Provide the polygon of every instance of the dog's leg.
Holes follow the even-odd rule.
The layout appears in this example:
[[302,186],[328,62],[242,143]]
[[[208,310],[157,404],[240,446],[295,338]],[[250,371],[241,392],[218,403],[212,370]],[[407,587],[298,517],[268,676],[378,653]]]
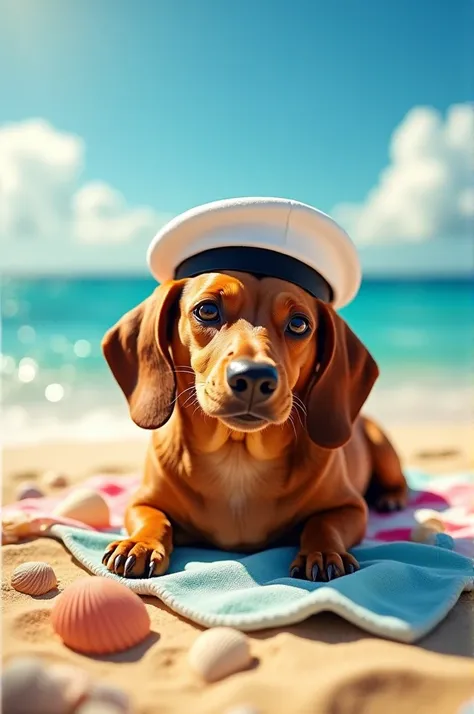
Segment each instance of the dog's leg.
[[303,529],[300,542],[300,551],[290,567],[290,577],[305,579],[312,581],[328,581],[354,572],[360,568],[357,561],[352,555],[348,553],[348,549],[359,543],[364,537],[367,520],[367,506],[361,498],[359,502],[345,506],[310,517]]
[[170,556],[173,548],[172,539],[172,526],[166,515],[155,508],[143,505],[133,505],[126,511],[125,524],[131,537],[115,541],[108,546],[102,560],[103,564],[112,572],[129,578],[150,577],[164,574],[168,568]]
[[363,421],[363,428],[369,451],[372,469],[372,478],[366,496],[367,503],[372,507],[381,512],[390,512],[400,510],[406,506],[408,495],[408,489],[399,458],[393,446],[377,424],[364,416]]

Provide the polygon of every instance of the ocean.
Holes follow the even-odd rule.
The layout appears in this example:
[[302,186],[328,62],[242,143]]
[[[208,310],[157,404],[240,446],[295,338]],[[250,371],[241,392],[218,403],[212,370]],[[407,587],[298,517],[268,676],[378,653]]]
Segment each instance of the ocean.
[[[1,362],[3,411],[2,436],[4,443],[78,438],[99,439],[146,435],[130,422],[125,402],[102,357],[100,343],[104,332],[126,312],[150,294],[156,283],[150,278],[132,277],[71,279],[58,277],[37,279],[8,277],[2,279],[1,292],[2,324]],[[373,353],[381,368],[381,376],[365,410],[389,423],[408,423],[418,421],[466,421],[473,416],[474,316],[474,287],[471,281],[425,281],[365,280],[357,297],[341,314]]]

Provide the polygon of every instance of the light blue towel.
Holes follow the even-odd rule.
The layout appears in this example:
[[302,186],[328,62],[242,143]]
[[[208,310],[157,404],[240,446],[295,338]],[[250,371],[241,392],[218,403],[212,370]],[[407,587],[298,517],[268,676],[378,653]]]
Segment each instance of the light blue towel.
[[296,552],[294,548],[274,548],[252,555],[180,547],[174,551],[170,570],[166,575],[149,579],[128,580],[109,573],[100,562],[105,548],[114,536],[55,525],[51,532],[61,539],[77,560],[93,573],[119,580],[140,595],[156,596],[173,611],[204,627],[229,626],[245,631],[252,631],[295,624],[323,611],[331,611],[370,633],[407,643],[416,641],[436,627],[453,607],[463,590],[474,589],[474,572],[472,560],[443,547],[401,542],[356,547],[353,551],[361,566],[360,572],[326,583],[313,583],[288,578],[288,568]]

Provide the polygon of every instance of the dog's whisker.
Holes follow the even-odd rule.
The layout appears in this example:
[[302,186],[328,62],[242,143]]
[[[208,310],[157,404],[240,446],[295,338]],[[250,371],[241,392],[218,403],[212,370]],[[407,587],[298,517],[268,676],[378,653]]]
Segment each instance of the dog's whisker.
[[292,397],[294,401],[298,404],[304,409],[306,409],[305,405],[302,399],[297,395],[293,393],[292,392]]
[[307,415],[307,410],[305,405],[301,398],[294,394],[292,395],[293,399],[293,402],[296,406],[300,408],[303,413]]
[[197,405],[193,412],[193,416],[192,414],[193,417],[195,413],[200,409],[201,409],[201,406],[197,400]]
[[194,404],[198,402],[197,396],[197,392],[194,384],[190,395],[188,395],[188,396],[183,404],[183,407],[190,407]]
[[[304,428],[307,418],[307,412],[306,408],[304,404],[300,398],[293,394],[293,401],[292,410],[294,409],[295,413],[297,414],[303,428]],[[303,419],[301,419],[300,412],[303,416]]]
[[178,398],[182,397],[185,394],[190,391],[195,390],[195,385],[192,385],[184,389],[178,394]]
[[195,385],[191,385],[193,386],[188,387],[180,392],[171,402],[168,406],[173,406],[183,395],[190,391],[195,389]]
[[[182,408],[187,409],[185,410],[190,409],[194,406],[196,405],[200,406],[199,402],[195,393],[194,393],[187,397],[186,401],[182,404]],[[196,412],[193,412],[193,416],[194,414]]]
[[306,418],[307,416],[307,412],[306,408],[299,404],[295,402],[293,405],[295,409],[299,410]]
[[296,437],[297,437],[297,433],[296,430],[292,417],[291,412],[288,418],[288,422],[289,421],[293,429],[295,436]]
[[192,394],[188,396],[186,400],[183,404],[183,407],[192,406],[197,400],[195,393],[192,393]]
[[298,418],[300,423],[301,427],[304,428],[304,424],[299,412],[295,405],[293,408],[291,413],[290,414],[294,412]]
[[302,427],[305,428],[305,426],[307,422],[307,413],[305,412],[300,413],[301,410],[299,409],[298,405],[294,405],[294,410],[297,415]]

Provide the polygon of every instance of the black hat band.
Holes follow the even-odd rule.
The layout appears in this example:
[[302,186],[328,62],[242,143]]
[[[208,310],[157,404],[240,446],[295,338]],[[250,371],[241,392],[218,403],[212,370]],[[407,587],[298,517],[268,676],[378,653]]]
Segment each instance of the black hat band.
[[272,250],[245,246],[233,246],[216,248],[201,252],[184,260],[175,270],[175,279],[194,277],[204,273],[228,271],[246,272],[260,278],[265,277],[271,277],[290,282],[300,287],[316,298],[328,303],[333,301],[333,292],[329,284],[317,271],[295,258]]

